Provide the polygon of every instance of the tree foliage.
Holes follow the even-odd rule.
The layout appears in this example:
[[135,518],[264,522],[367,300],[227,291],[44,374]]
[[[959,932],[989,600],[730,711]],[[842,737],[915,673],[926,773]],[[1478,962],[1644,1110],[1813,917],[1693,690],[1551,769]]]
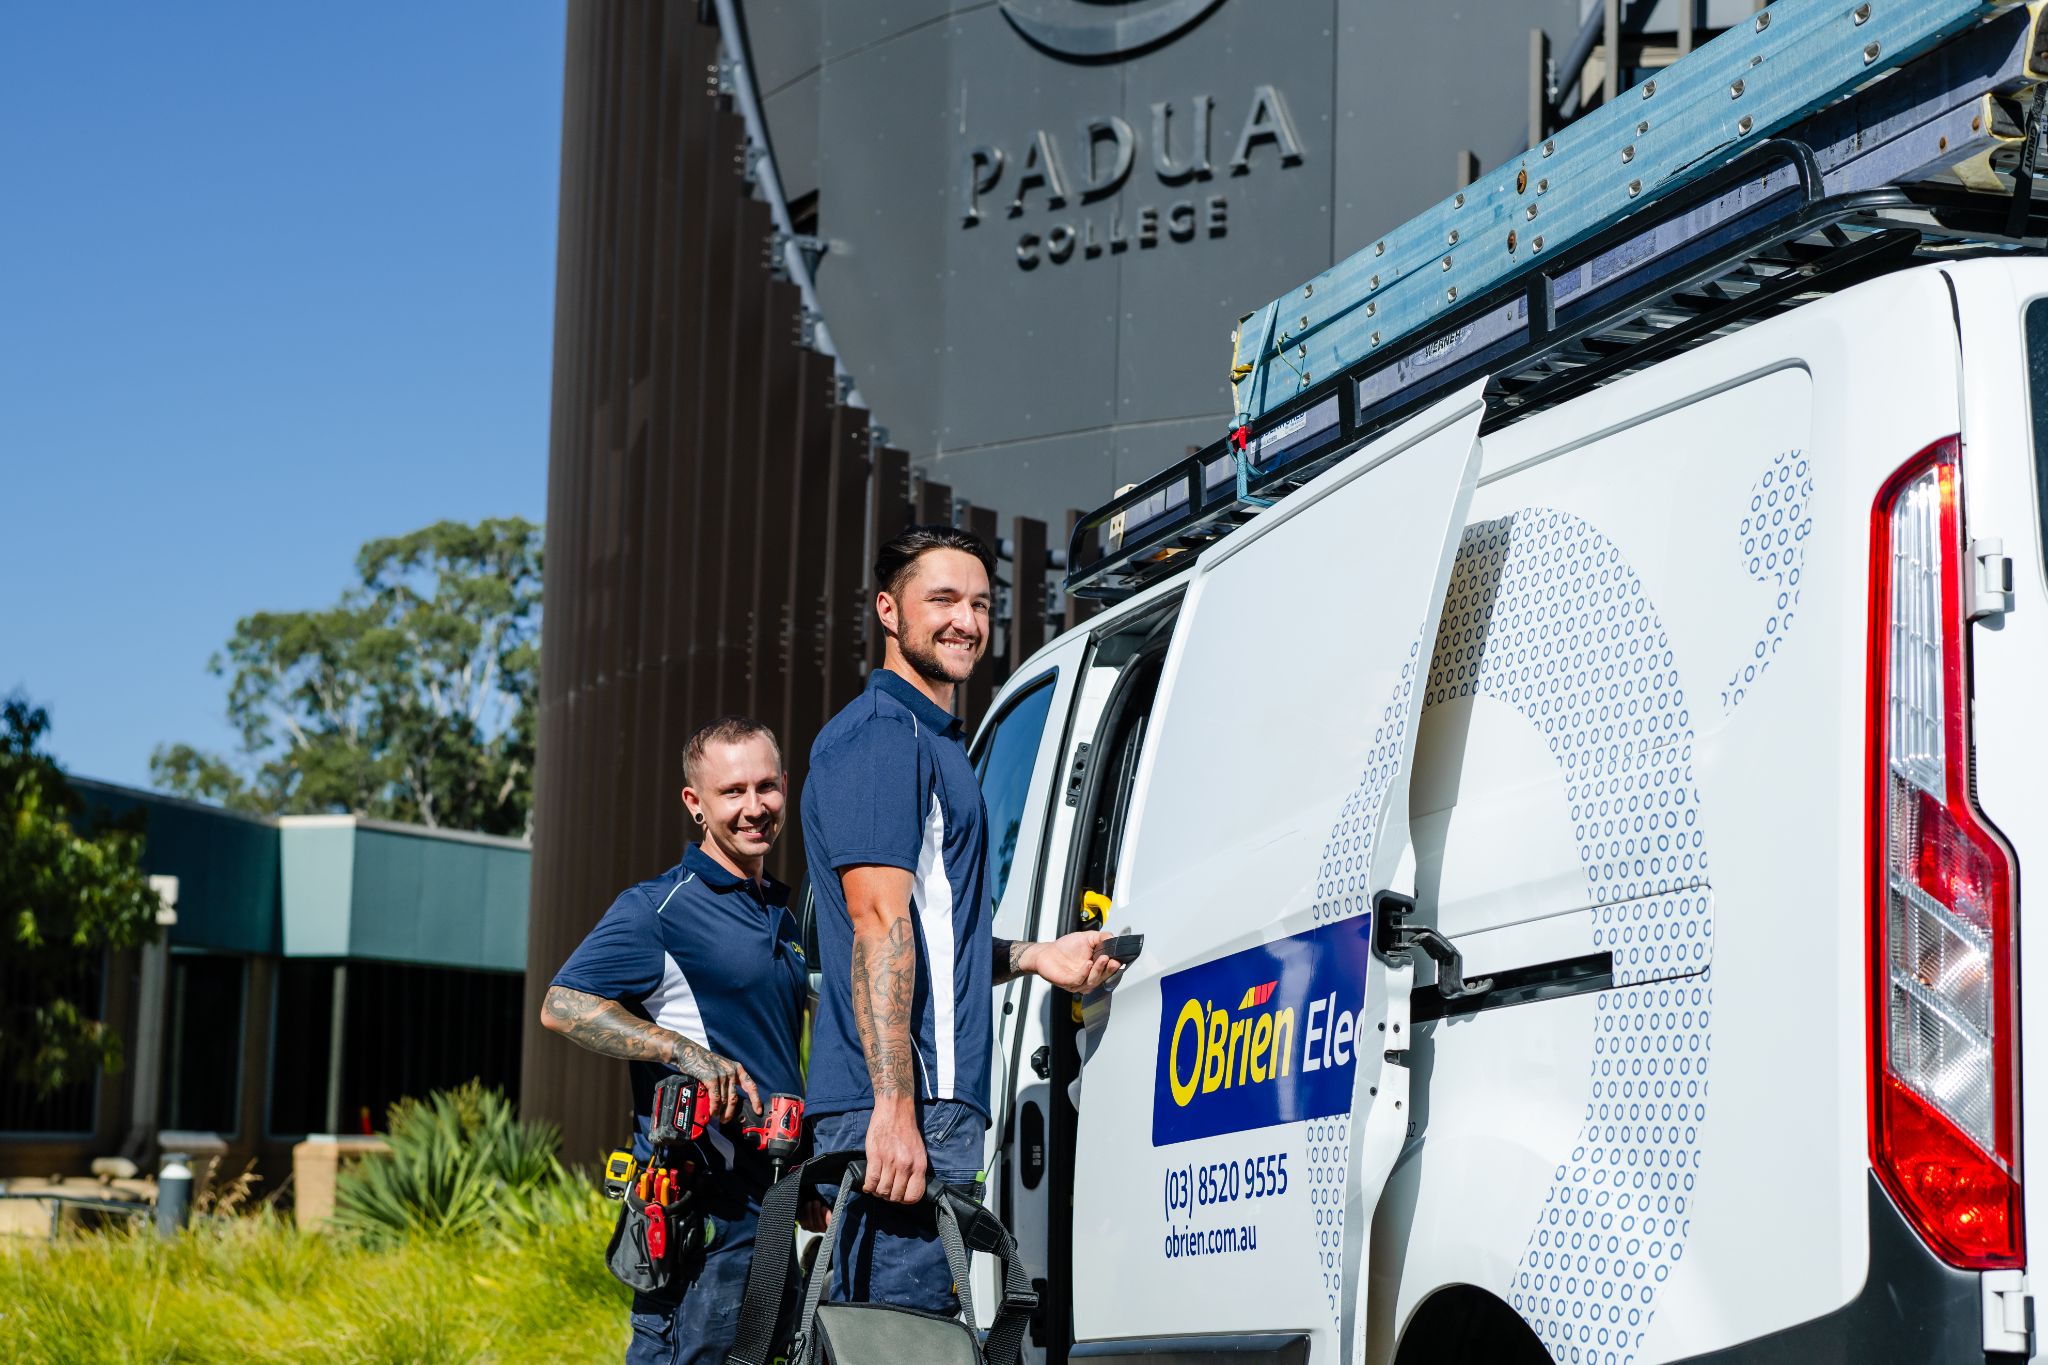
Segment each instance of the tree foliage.
[[82,973],[109,951],[131,947],[155,936],[158,901],[140,865],[142,836],[134,830],[90,827],[83,806],[53,760],[37,748],[49,725],[46,711],[15,695],[0,703],[0,931],[0,1067],[43,1093],[121,1064],[120,1039],[96,1015],[99,1000],[72,998]]
[[150,759],[153,778],[166,790],[256,814],[343,812],[488,833],[519,834],[529,829],[540,623],[541,529],[521,518],[466,524],[449,521],[365,545],[357,558],[358,581],[330,608],[245,616],[210,671],[229,679],[228,713],[241,745],[232,759],[181,744],[159,747]]

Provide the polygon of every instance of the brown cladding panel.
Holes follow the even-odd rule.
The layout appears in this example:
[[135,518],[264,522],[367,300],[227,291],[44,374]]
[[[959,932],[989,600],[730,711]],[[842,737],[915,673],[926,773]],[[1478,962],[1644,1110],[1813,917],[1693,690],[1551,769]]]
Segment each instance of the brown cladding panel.
[[921,484],[918,502],[918,515],[920,523],[952,525],[954,521],[955,505],[951,486],[925,479]]
[[759,505],[751,561],[754,567],[750,612],[752,618],[748,712],[777,729],[787,759],[802,758],[786,728],[781,665],[783,610],[789,599],[790,560],[786,540],[796,441],[796,389],[799,367],[787,361],[787,352],[793,348],[794,321],[801,302],[792,284],[777,281],[766,288],[762,347],[758,357],[761,392]]
[[709,720],[730,707],[730,700],[722,695],[724,643],[719,605],[720,582],[728,536],[730,486],[738,472],[724,447],[733,399],[730,384],[735,286],[731,263],[742,198],[731,192],[734,156],[744,141],[743,127],[732,117],[716,119],[698,212],[702,243],[692,262],[704,278],[695,402],[689,403],[694,437],[692,457],[698,471],[697,510],[692,519],[693,572],[686,590],[693,603],[697,624],[690,641],[688,709],[691,716]]
[[731,394],[723,443],[716,453],[732,467],[725,513],[726,535],[717,581],[720,656],[718,662],[720,710],[751,714],[753,554],[760,537],[763,491],[760,484],[761,387],[757,377],[764,329],[761,304],[768,277],[762,248],[771,227],[766,207],[750,199],[741,201],[738,227],[732,238],[731,268],[734,281],[732,322],[723,383]]
[[[986,712],[995,688],[1008,673],[1007,658],[997,656],[994,646],[995,613],[992,604],[990,616],[991,639],[988,654],[981,665],[973,672],[961,691],[959,710],[970,736]],[[994,552],[998,546],[1000,518],[993,508],[970,506],[964,509],[962,520],[965,528],[981,539]]]
[[1012,549],[1010,619],[1008,638],[1008,670],[1012,675],[1046,640],[1046,597],[1044,581],[1048,528],[1044,522],[1028,517],[1013,517],[1011,536]]
[[833,445],[830,502],[823,675],[827,717],[858,695],[863,682],[863,622],[866,575],[862,567],[867,531],[869,495],[868,423],[866,410],[841,407]]
[[869,493],[869,530],[862,564],[867,574],[861,590],[862,621],[866,642],[866,661],[870,670],[882,666],[886,638],[873,611],[873,564],[883,544],[916,520],[911,499],[909,454],[891,446],[875,450]]

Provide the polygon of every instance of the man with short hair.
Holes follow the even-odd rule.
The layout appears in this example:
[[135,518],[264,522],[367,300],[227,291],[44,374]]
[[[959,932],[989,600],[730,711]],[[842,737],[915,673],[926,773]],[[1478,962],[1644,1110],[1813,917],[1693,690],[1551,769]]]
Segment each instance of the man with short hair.
[[1047,943],[1010,943],[992,938],[985,809],[954,707],[955,693],[989,648],[993,554],[978,537],[948,526],[914,526],[882,546],[876,564],[876,614],[886,637],[884,665],[871,674],[865,692],[825,725],[813,747],[801,808],[823,980],[812,1045],[808,1103],[817,1151],[865,1149],[864,1193],[849,1205],[836,1256],[834,1297],[887,1302],[944,1314],[958,1312],[951,1273],[928,1216],[892,1206],[917,1202],[932,1178],[978,1194],[989,1107],[992,985],[1028,971],[1070,992],[1099,987],[1120,965],[1096,952],[1107,934],[1081,931]]
[[782,827],[786,781],[778,745],[768,726],[730,715],[699,730],[684,748],[682,802],[703,835],[667,873],[624,890],[555,977],[543,1001],[542,1024],[596,1053],[630,1061],[637,1163],[647,1163],[654,1088],[672,1069],[696,1077],[710,1090],[718,1122],[698,1145],[703,1171],[697,1199],[709,1216],[706,1253],[676,1299],[635,1295],[627,1365],[721,1365],[736,1333],[762,1196],[771,1176],[766,1157],[739,1132],[743,1115],[772,1093],[800,1093],[802,1082],[799,1039],[809,986],[798,927],[788,908],[788,889],[765,874],[764,862]]

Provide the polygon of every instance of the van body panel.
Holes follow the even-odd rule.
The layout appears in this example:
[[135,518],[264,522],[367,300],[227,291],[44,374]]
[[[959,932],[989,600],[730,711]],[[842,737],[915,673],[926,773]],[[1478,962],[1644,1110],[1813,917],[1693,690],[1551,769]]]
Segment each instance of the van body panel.
[[[1862,799],[1870,506],[1887,474],[1958,423],[1954,326],[1938,272],[1899,274],[1741,332],[1487,437],[1487,468],[1449,595],[1418,752],[1417,792],[1456,794],[1431,848],[1417,835],[1445,932],[1474,934],[1475,970],[1510,967],[1508,923],[1531,929],[1530,909],[1560,915],[1552,935],[1524,951],[1615,951],[1618,987],[1595,1000],[1597,1029],[1578,1084],[1548,1102],[1572,1110],[1578,1132],[1555,1151],[1532,1217],[1528,1201],[1475,1190],[1469,1161],[1437,1150],[1498,1142],[1503,1127],[1542,1130],[1544,1110],[1521,1086],[1499,1106],[1470,1099],[1498,1088],[1489,1049],[1571,1015],[1560,1001],[1419,1027],[1418,1054],[1431,1049],[1425,1129],[1394,1179],[1426,1239],[1409,1249],[1388,1319],[1402,1322],[1439,1286],[1479,1283],[1515,1306],[1554,1352],[1595,1345],[1644,1362],[1700,1353],[1826,1314],[1855,1297],[1867,1267],[1867,1080]],[[1476,556],[1504,556],[1501,589],[1539,597],[1558,558],[1600,561],[1651,612],[1669,691],[1618,677],[1582,691],[1549,688],[1562,775],[1545,775],[1532,745],[1503,740],[1509,690],[1459,682],[1475,661],[1458,640]],[[1611,628],[1531,603],[1521,639],[1512,613],[1486,618],[1481,656],[1561,646],[1561,635]],[[1650,840],[1607,835],[1669,793],[1696,813],[1690,868]],[[1757,1251],[1762,1209],[1774,1243],[1800,1248],[1795,1266]],[[1609,726],[1654,721],[1634,743],[1608,737]],[[1437,741],[1439,729],[1468,732],[1492,747]],[[1629,1216],[1664,1235],[1620,1237]],[[1587,870],[1575,889],[1558,872],[1574,863]],[[1382,1227],[1374,1264],[1396,1255]],[[1515,1268],[1505,1281],[1479,1278],[1505,1261]],[[1458,771],[1420,770],[1421,753]],[[1627,859],[1626,875],[1592,869]]]
[[[1476,1285],[1511,1305],[1555,1357],[1655,1363],[1811,1341],[1853,1318],[1882,1337],[1887,1285],[1940,1284],[1943,1352],[1957,1339],[1958,1276],[1930,1259],[1870,1176],[1866,799],[1871,508],[1888,476],[1928,445],[1961,431],[1967,533],[2000,538],[2015,564],[2015,609],[1972,629],[1978,798],[2026,868],[2048,840],[2040,698],[2048,659],[2048,559],[2031,438],[2022,309],[2048,292],[2048,263],[1983,261],[1902,270],[1743,329],[1486,435],[1428,643],[1383,622],[1386,577],[1363,567],[1396,536],[1426,542],[1435,502],[1394,491],[1405,457],[1370,470],[1347,495],[1298,492],[1209,549],[1191,570],[1137,778],[1114,923],[1147,935],[1145,955],[1120,981],[1086,1073],[1073,1192],[1073,1331],[1078,1340],[1306,1331],[1314,1361],[1343,1359],[1346,1211],[1371,1207],[1365,1359],[1385,1365],[1431,1294]],[[1324,960],[1290,943],[1354,915],[1318,918],[1333,856],[1343,898],[1407,878],[1410,858],[1420,920],[1452,937],[1469,977],[1612,952],[1613,987],[1419,1022],[1388,1072],[1407,1083],[1405,1124],[1291,1118],[1185,1136],[1165,1074],[1182,985],[1231,1010]],[[1399,776],[1409,840],[1359,821],[1358,776],[1373,750],[1373,725],[1412,713],[1413,757]],[[1176,1207],[1171,1178],[1282,1153],[1306,1193]],[[2048,1018],[2048,935],[2021,932],[2022,1034]],[[1404,714],[1377,650],[1414,645],[1425,683]],[[1227,1225],[1256,1249],[1170,1256],[1173,1236]],[[1358,1188],[1365,1129],[1400,1145],[1383,1187]],[[2022,1168],[2031,1168],[2045,1128],[2022,1109]],[[1089,624],[1097,637],[1137,608],[1129,602]],[[1041,906],[1073,893],[1044,877]],[[2029,1181],[2030,1227],[2048,1213]]]
[[1087,1066],[1074,1183],[1074,1322],[1076,1339],[1271,1329],[1310,1331],[1318,1357],[1336,1358],[1353,1306],[1342,1219],[1353,1211],[1351,1261],[1361,1259],[1373,1205],[1402,1140],[1405,1070],[1382,1055],[1406,1044],[1381,1007],[1393,1000],[1404,1019],[1409,982],[1372,954],[1372,894],[1390,885],[1407,854],[1406,781],[1437,608],[1478,470],[1480,402],[1476,384],[1373,443],[1210,552],[1195,571],[1160,681],[1120,870],[1116,920],[1147,934],[1146,952],[1115,992],[1108,1026]]
[[1975,772],[1978,806],[2014,852],[2018,864],[2021,1061],[2021,1172],[2030,1269],[2048,1225],[2048,1034],[2048,932],[2028,924],[2027,901],[2048,861],[2048,799],[2044,799],[2044,775],[2048,769],[2048,545],[2044,545],[2039,470],[2045,455],[2034,439],[2036,409],[2048,401],[2028,369],[2026,332],[2030,305],[2048,296],[2048,261],[1974,261],[1944,268],[1955,288],[1963,355],[1962,475],[1966,537],[2000,540],[2013,568],[2013,610],[1978,622],[1971,632]]

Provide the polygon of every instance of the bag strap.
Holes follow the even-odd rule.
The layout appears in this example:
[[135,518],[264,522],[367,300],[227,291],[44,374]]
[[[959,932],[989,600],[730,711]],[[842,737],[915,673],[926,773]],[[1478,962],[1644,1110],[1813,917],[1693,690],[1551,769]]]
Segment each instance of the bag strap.
[[[948,1238],[949,1261],[964,1229],[966,1246],[961,1249],[960,1262],[966,1264],[968,1247],[994,1255],[1002,1267],[1001,1301],[983,1347],[985,1365],[1019,1365],[1023,1335],[1038,1307],[1038,1297],[1012,1234],[992,1212],[961,1191],[947,1189],[940,1203],[941,1239]],[[965,1270],[956,1267],[963,1306],[967,1306]],[[971,1327],[974,1318],[970,1308],[967,1319]]]
[[[795,1212],[804,1187],[839,1179],[839,1193],[806,1283],[793,1345],[809,1343],[817,1311],[825,1293],[845,1212],[864,1176],[864,1152],[856,1150],[819,1155],[793,1171],[764,1198],[739,1326],[727,1365],[766,1365],[794,1244]],[[1023,1335],[1039,1303],[1014,1239],[1000,1219],[964,1192],[936,1183],[929,1186],[923,1204],[932,1211],[966,1325],[972,1330],[975,1320],[970,1287],[971,1250],[993,1254],[1003,1266],[1002,1299],[982,1350],[987,1365],[1019,1365]],[[793,1350],[792,1361],[806,1353]]]
[[846,1208],[864,1174],[861,1162],[857,1159],[848,1163],[840,1176],[839,1191],[832,1210],[827,1231],[823,1235],[804,1289],[803,1303],[791,1344],[790,1361],[806,1362],[812,1355],[807,1345],[811,1339],[816,1313],[830,1279],[831,1267]]
[[754,1258],[750,1266],[734,1342],[727,1357],[727,1365],[769,1365],[777,1344],[775,1338],[795,1250],[796,1221],[804,1190],[843,1173],[847,1164],[865,1155],[858,1150],[819,1154],[792,1169],[763,1196],[756,1232]]

